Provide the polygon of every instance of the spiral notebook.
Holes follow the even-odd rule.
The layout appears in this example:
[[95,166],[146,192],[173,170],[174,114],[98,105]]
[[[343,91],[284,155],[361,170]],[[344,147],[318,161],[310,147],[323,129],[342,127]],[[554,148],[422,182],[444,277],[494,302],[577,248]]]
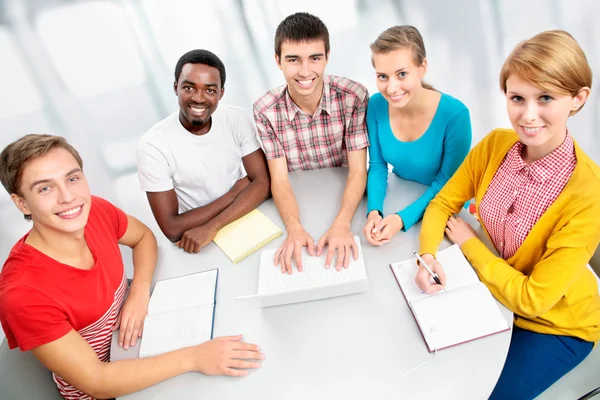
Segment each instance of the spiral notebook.
[[246,257],[264,246],[282,234],[281,229],[275,225],[272,221],[261,212],[256,209],[246,215],[222,228],[215,237],[214,241],[221,249],[234,263],[238,263]]
[[447,282],[445,290],[436,294],[430,295],[421,291],[414,281],[418,269],[415,258],[389,265],[394,275],[419,327],[430,352],[442,349],[504,331],[510,329],[495,300],[487,288],[479,279],[457,245],[454,245],[437,253],[437,259],[442,265],[446,274]]

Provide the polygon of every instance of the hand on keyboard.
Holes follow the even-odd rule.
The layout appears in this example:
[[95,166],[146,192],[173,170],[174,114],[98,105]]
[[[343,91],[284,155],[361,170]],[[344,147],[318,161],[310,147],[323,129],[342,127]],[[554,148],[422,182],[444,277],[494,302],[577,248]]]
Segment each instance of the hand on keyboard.
[[337,249],[337,255],[336,270],[339,271],[343,268],[349,268],[351,258],[353,255],[354,260],[358,260],[358,248],[355,242],[354,237],[349,228],[345,226],[342,226],[334,224],[319,241],[317,248],[317,256],[320,256],[325,245],[328,245],[327,256],[325,266],[325,268],[329,268],[333,259],[335,250]]
[[302,271],[302,248],[307,246],[308,252],[311,256],[315,256],[315,248],[313,239],[304,229],[300,224],[296,227],[293,227],[288,230],[288,236],[276,252],[274,258],[274,265],[276,266],[281,265],[281,272],[291,274],[293,266],[292,261],[292,257],[296,262],[298,271]]
[[270,293],[308,287],[313,287],[341,283],[348,281],[353,281],[359,279],[363,279],[365,275],[364,266],[354,265],[349,268],[337,271],[332,268],[327,269],[323,268],[322,260],[314,256],[310,261],[306,262],[304,272],[291,275],[278,273],[272,273],[264,277],[264,286],[261,290],[265,293]]
[[330,287],[338,287],[347,283],[351,285],[354,282],[363,281],[367,279],[365,267],[359,238],[356,235],[353,239],[354,243],[358,250],[359,256],[357,260],[351,259],[349,267],[337,271],[333,268],[325,268],[326,256],[325,252],[319,256],[310,255],[306,249],[301,249],[301,254],[303,265],[303,272],[294,274],[283,274],[271,264],[271,261],[278,250],[272,249],[263,251],[261,255],[261,264],[260,268],[258,288],[257,293],[262,294],[273,293],[292,289],[309,288],[324,286]]

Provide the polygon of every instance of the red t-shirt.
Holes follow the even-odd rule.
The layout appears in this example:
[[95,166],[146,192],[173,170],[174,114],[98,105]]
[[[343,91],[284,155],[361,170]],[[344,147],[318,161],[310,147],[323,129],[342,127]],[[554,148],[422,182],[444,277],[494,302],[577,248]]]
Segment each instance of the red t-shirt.
[[[0,274],[0,320],[10,349],[19,347],[23,352],[59,339],[73,329],[88,341],[102,361],[108,361],[112,328],[128,287],[118,241],[127,230],[127,217],[125,213],[104,199],[92,196],[89,218],[84,230],[84,236],[96,262],[90,270],[82,270],[57,262],[26,243],[27,234],[15,244]],[[67,398],[85,398],[87,397],[57,376],[53,376],[62,395]]]

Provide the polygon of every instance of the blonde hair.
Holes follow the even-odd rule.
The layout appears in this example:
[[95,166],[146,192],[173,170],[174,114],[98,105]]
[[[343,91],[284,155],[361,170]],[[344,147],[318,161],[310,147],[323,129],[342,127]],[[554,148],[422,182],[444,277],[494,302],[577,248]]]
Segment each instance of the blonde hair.
[[[591,89],[592,83],[592,72],[585,55],[578,43],[569,33],[561,30],[550,30],[539,33],[532,38],[519,43],[507,58],[500,72],[499,81],[501,89],[505,94],[507,90],[506,80],[513,74],[539,88],[546,91],[572,96],[576,96],[582,88],[587,87]],[[570,115],[574,115],[583,107],[583,103],[578,109],[571,111]]]
[[[426,52],[423,39],[418,29],[413,26],[405,25],[400,26],[394,26],[383,31],[370,46],[371,51],[376,54],[385,54],[398,49],[410,48],[413,53],[413,62],[418,66],[422,65],[426,57]],[[435,90],[432,86],[422,81],[422,86],[427,89]]]

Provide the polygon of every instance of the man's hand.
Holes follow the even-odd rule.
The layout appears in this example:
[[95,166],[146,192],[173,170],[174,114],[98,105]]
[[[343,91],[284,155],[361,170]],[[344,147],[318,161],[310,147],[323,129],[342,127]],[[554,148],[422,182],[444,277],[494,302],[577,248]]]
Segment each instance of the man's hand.
[[454,243],[460,246],[466,241],[474,237],[477,237],[475,230],[466,222],[459,217],[451,216],[447,222],[447,226],[445,232],[450,240]]
[[333,258],[335,250],[337,249],[337,255],[336,270],[340,271],[342,267],[349,268],[350,258],[353,254],[354,259],[358,260],[358,248],[354,240],[354,237],[348,226],[334,223],[330,229],[322,236],[317,245],[317,256],[320,256],[325,245],[328,245],[328,247],[325,267],[329,268]]
[[372,234],[375,240],[382,244],[388,243],[403,227],[403,222],[401,218],[398,214],[394,213],[385,217],[373,228],[373,232]]
[[434,258],[432,254],[423,254],[421,257],[425,263],[429,266],[432,272],[436,273],[441,282],[441,285],[434,282],[433,278],[429,274],[425,268],[420,264],[417,274],[415,278],[415,282],[419,288],[420,288],[426,293],[432,294],[441,291],[446,285],[446,278],[444,270],[441,264]]
[[144,320],[148,313],[148,305],[150,297],[150,284],[134,285],[131,288],[128,296],[120,311],[117,321],[113,327],[113,331],[120,328],[118,340],[118,345],[122,347],[126,350],[131,346],[135,346],[138,338],[142,336]]
[[261,367],[260,363],[252,360],[263,360],[265,355],[260,352],[260,347],[253,344],[242,342],[242,334],[237,336],[219,337],[190,348],[193,353],[192,360],[193,366],[192,370],[208,375],[246,376],[249,372],[243,369],[255,369]]
[[307,233],[301,225],[297,225],[288,229],[288,236],[276,252],[274,258],[274,265],[276,266],[281,265],[281,272],[291,274],[293,266],[292,263],[292,257],[296,262],[298,271],[302,272],[302,247],[307,247],[308,252],[311,256],[315,256],[315,250],[314,241],[311,236]]
[[201,249],[212,241],[219,230],[211,224],[208,223],[189,230],[185,232],[180,240],[175,244],[180,248],[189,253],[198,253]]
[[380,246],[384,244],[375,238],[373,234],[374,229],[382,220],[381,216],[377,210],[373,210],[368,214],[367,221],[363,229],[363,233],[368,242],[372,245],[376,246]]

